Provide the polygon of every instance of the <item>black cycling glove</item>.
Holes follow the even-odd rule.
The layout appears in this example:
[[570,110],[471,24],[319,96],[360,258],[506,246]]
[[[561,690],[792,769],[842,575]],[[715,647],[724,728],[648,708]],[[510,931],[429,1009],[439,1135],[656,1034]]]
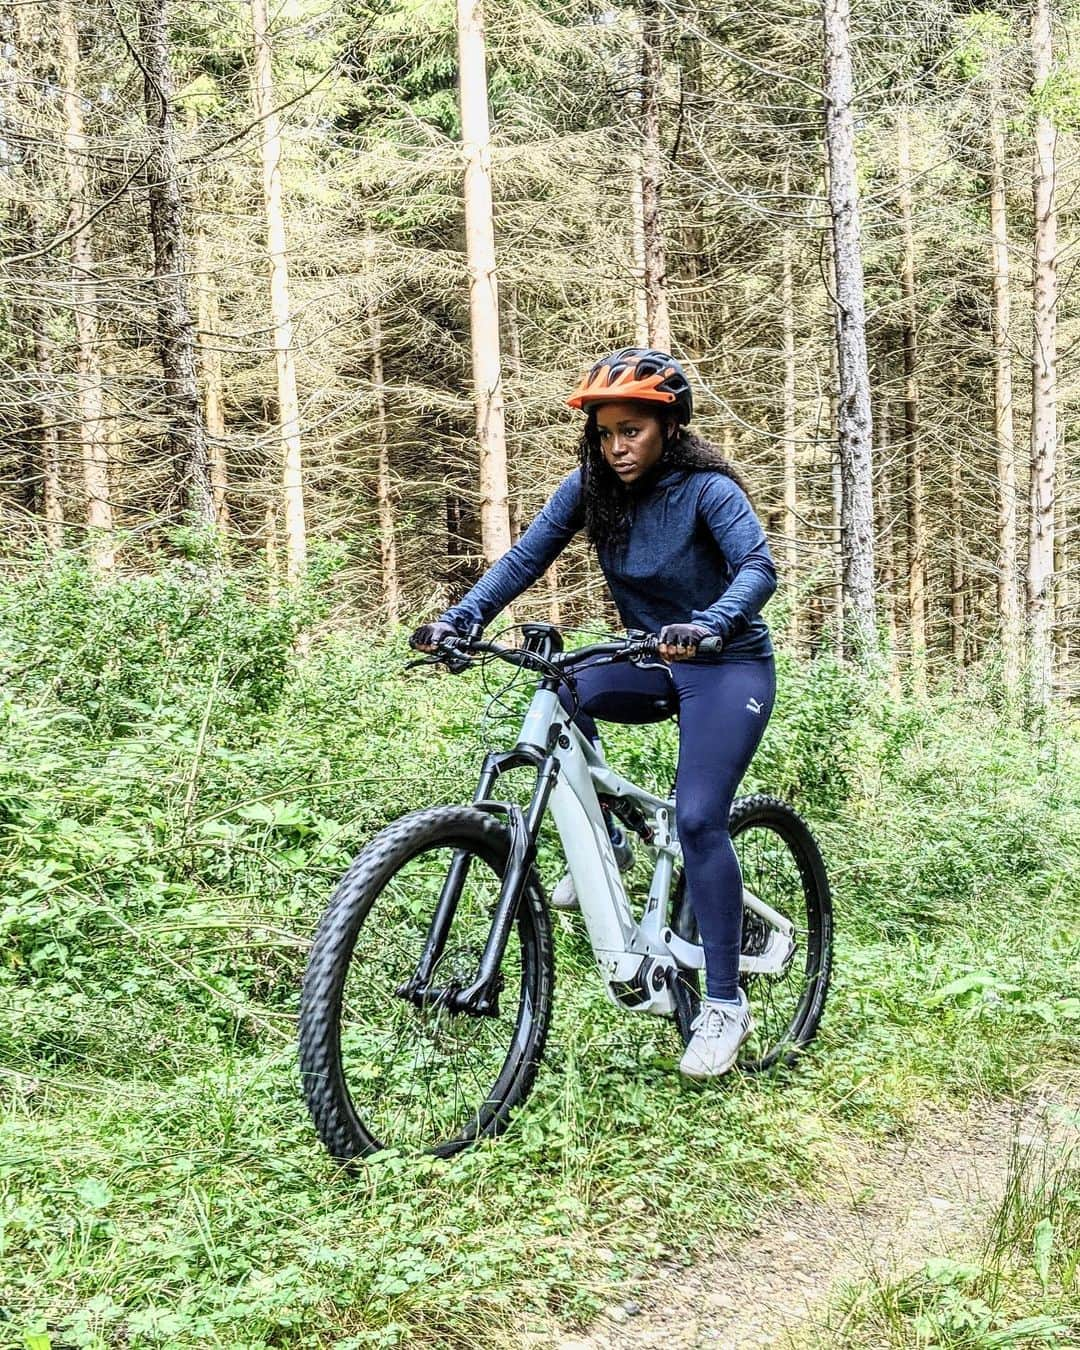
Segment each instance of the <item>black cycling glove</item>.
[[[696,650],[701,641],[709,637],[717,637],[703,625],[691,623],[666,624],[658,634],[660,645],[674,646],[682,650]],[[720,641],[716,638],[717,647]]]
[[420,650],[435,650],[441,642],[448,638],[461,636],[456,627],[449,623],[441,620],[422,625],[415,630],[409,639],[409,647]]

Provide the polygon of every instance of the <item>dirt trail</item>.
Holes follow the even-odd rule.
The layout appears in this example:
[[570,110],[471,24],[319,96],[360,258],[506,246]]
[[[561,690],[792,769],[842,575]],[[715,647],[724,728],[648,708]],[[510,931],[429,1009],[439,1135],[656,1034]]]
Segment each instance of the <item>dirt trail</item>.
[[666,1266],[607,1311],[586,1335],[553,1336],[545,1343],[554,1350],[742,1350],[771,1345],[781,1349],[812,1329],[827,1333],[828,1296],[841,1285],[871,1275],[888,1280],[917,1267],[927,1256],[972,1254],[1003,1191],[1013,1142],[1039,1143],[1050,1131],[1077,1139],[1077,1132],[1054,1117],[1053,1106],[1080,1101],[1080,1081],[1046,1084],[1021,1103],[979,1102],[963,1113],[929,1115],[912,1141],[889,1142],[874,1148],[854,1143],[821,1180],[822,1198],[779,1206],[762,1216],[754,1230],[731,1246],[706,1255],[693,1267]]

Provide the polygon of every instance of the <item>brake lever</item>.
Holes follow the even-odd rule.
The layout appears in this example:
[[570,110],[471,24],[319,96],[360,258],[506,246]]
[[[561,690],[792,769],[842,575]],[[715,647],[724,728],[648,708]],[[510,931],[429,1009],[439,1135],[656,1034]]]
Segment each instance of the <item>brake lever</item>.
[[406,663],[404,669],[409,670],[422,666],[443,665],[451,673],[461,673],[472,666],[472,661],[470,657],[455,652],[446,652],[444,653],[435,653]]
[[468,656],[451,651],[440,655],[436,658],[439,663],[445,665],[448,671],[452,673],[460,673],[470,668],[473,660]]

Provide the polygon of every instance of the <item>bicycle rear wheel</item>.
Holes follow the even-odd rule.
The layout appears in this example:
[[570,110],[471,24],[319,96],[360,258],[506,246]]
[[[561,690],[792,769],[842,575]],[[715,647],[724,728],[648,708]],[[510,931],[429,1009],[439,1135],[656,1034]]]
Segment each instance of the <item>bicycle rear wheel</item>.
[[[790,806],[776,798],[761,794],[735,800],[730,817],[730,829],[745,888],[794,924],[795,951],[780,974],[744,973],[739,978],[752,1010],[755,1026],[738,1059],[740,1069],[759,1072],[780,1063],[790,1064],[815,1035],[824,1010],[832,964],[833,918],[829,885],[818,846],[806,824]],[[696,919],[681,875],[672,897],[672,927],[677,934],[695,943],[700,941]],[[761,955],[773,929],[753,911],[743,907],[742,954]],[[684,972],[680,982],[683,1008],[678,1020],[681,1038],[689,1040],[689,1023],[700,1002],[702,973]]]
[[313,943],[304,980],[300,1013],[300,1066],[306,1099],[321,1139],[334,1158],[344,1163],[388,1147],[447,1156],[503,1129],[532,1086],[546,1039],[553,991],[553,952],[548,914],[535,871],[527,881],[502,965],[498,1012],[494,1017],[450,1012],[442,1005],[419,1008],[396,994],[416,968],[450,862],[459,850],[469,854],[469,867],[444,951],[434,972],[437,986],[463,988],[475,977],[510,854],[509,832],[494,817],[472,807],[439,807],[411,813],[384,829],[360,854],[337,889]]

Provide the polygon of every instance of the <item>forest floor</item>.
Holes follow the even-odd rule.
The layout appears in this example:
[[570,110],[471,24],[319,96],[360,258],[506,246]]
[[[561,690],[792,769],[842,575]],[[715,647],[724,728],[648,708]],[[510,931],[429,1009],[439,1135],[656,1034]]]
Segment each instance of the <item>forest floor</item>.
[[558,1350],[695,1350],[699,1347],[750,1350],[769,1345],[785,1350],[846,1345],[845,1328],[854,1307],[939,1257],[951,1263],[978,1259],[1017,1165],[1038,1158],[1069,1159],[1080,1149],[1080,1073],[1065,1070],[1045,1079],[1018,1100],[975,1100],[962,1112],[934,1106],[910,1137],[877,1144],[854,1136],[824,1169],[814,1196],[767,1209],[745,1235],[687,1265],[665,1263],[622,1301],[612,1304],[585,1335],[522,1333],[522,1346],[556,1346]]

